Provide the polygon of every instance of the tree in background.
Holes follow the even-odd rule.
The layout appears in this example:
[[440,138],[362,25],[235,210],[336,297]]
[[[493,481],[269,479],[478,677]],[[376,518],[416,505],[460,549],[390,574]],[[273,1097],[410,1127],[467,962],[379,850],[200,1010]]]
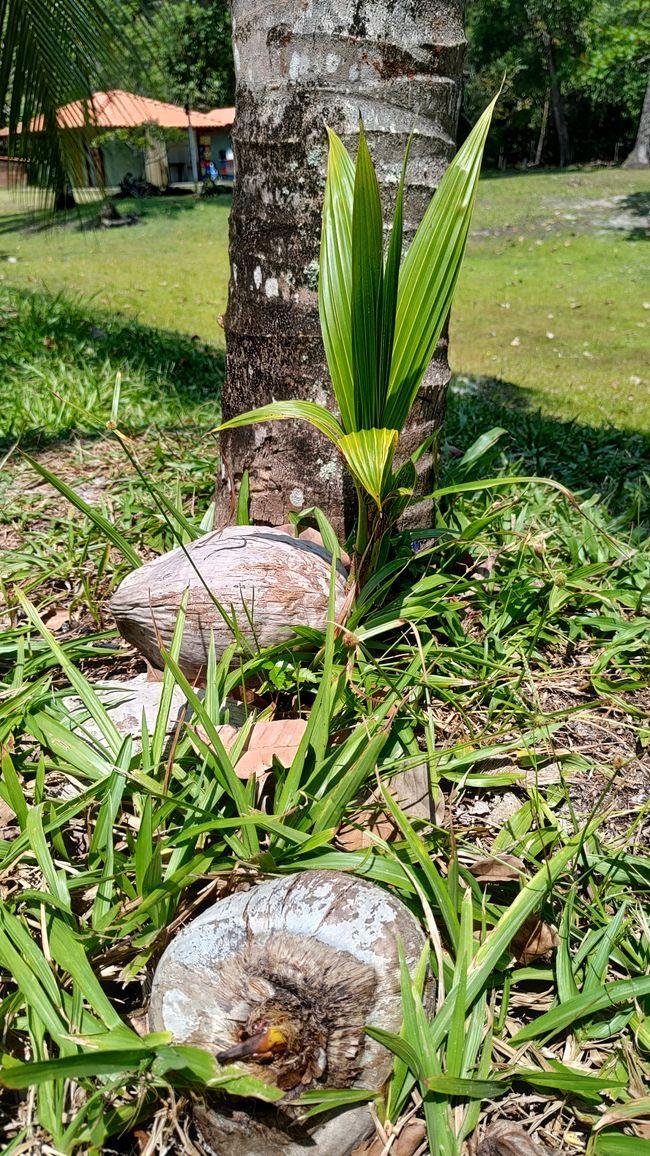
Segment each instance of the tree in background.
[[650,6],[646,0],[595,0],[585,24],[586,48],[578,75],[578,84],[593,107],[617,118],[619,125],[626,124],[638,129],[637,140],[627,162],[646,165],[650,162]]
[[496,0],[470,0],[468,7],[468,32],[470,72],[467,107],[472,121],[506,73],[506,81],[495,123],[495,131],[501,126],[501,140],[523,151],[518,159],[527,159],[534,130],[539,133],[535,155],[538,164],[541,158],[550,107],[555,125],[558,163],[564,167],[571,158],[571,145],[566,108],[566,93],[573,85],[577,61],[584,48],[585,38],[583,23],[593,0]]
[[650,70],[649,70],[644,100],[635,143],[625,162],[626,167],[644,167],[650,165]]
[[235,87],[230,6],[229,0],[213,0],[207,3],[194,0],[183,0],[170,7],[167,3],[158,14],[155,23],[161,48],[161,69],[168,83],[169,97],[172,101],[205,110],[216,107],[227,107],[233,105]]
[[[569,159],[581,161],[617,159],[633,142],[646,90],[650,57],[650,6],[646,0],[523,0],[469,0],[467,30],[469,50],[464,113],[471,124],[505,73],[505,84],[492,135],[504,160],[539,164],[544,160],[564,163]],[[650,112],[640,119],[641,141],[648,138]]]

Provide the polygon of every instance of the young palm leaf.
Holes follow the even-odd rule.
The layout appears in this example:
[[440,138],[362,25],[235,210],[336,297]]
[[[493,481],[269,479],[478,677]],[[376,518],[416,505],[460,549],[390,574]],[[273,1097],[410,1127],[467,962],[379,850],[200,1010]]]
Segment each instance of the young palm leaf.
[[73,100],[86,102],[88,125],[92,124],[91,100],[93,89],[103,88],[108,77],[118,75],[130,50],[127,40],[112,17],[110,8],[99,0],[0,0],[0,108],[8,105],[9,154],[29,160],[32,184],[62,192],[67,180],[71,184],[79,157],[78,132],[62,131],[59,109]]
[[378,404],[378,382],[383,272],[383,246],[382,213],[378,182],[366,142],[361,122],[355,177],[352,224],[352,322],[351,327],[355,430],[368,430],[382,425]]
[[355,414],[352,354],[351,320],[352,316],[352,216],[355,176],[355,165],[339,138],[328,127],[329,149],[328,169],[324,199],[320,253],[319,294],[319,310],[324,347],[333,388],[344,430],[348,432],[355,429]]
[[466,245],[480,172],[483,151],[497,97],[486,109],[448,168],[434,197],[427,209],[401,267],[393,351],[386,409],[383,416],[383,424],[402,430],[405,423],[449,312]]

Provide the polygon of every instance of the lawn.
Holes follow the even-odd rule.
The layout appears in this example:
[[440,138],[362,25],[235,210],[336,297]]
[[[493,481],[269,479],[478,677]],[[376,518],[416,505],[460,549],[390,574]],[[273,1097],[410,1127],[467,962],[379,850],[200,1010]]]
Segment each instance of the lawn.
[[[650,294],[647,271],[650,230],[650,174],[638,171],[599,169],[562,172],[489,175],[481,181],[471,238],[454,307],[451,330],[451,364],[457,376],[499,381],[499,397],[557,418],[650,433],[650,379],[646,356],[650,335]],[[0,191],[0,282],[52,294],[64,290],[102,310],[163,330],[176,330],[222,348],[224,335],[217,318],[224,312],[227,295],[227,221],[229,198],[203,201],[186,198],[123,202],[123,208],[141,214],[141,224],[124,230],[81,231],[73,213],[64,228],[36,230],[8,193]]]
[[509,395],[550,415],[594,425],[612,424],[630,430],[650,431],[650,376],[647,352],[650,345],[650,294],[648,268],[650,253],[650,172],[602,169],[592,171],[491,175],[481,181],[473,231],[452,316],[451,365],[457,374],[498,379]]
[[230,196],[202,200],[191,196],[118,202],[121,213],[137,213],[140,222],[132,227],[96,230],[81,227],[97,214],[97,206],[83,205],[81,220],[74,212],[67,215],[65,227],[48,228],[48,220],[41,217],[36,225],[26,209],[7,192],[0,189],[0,277],[5,283],[57,295],[62,289],[90,303],[92,307],[160,329],[200,336],[200,340],[223,347],[223,332],[218,321],[226,306],[228,273],[227,233]]
[[[0,896],[0,1146],[5,1153],[182,1155],[199,1149],[192,1103],[217,1079],[235,1096],[250,1087],[208,1054],[142,1034],[153,969],[172,935],[211,902],[265,877],[334,868],[387,887],[407,905],[432,936],[426,962],[437,983],[435,1016],[417,977],[402,975],[403,1037],[384,1037],[399,1059],[375,1107],[383,1129],[364,1156],[422,1153],[426,1128],[431,1156],[516,1152],[532,1156],[640,1156],[648,1147],[650,1060],[650,951],[646,913],[650,882],[650,551],[648,547],[650,450],[644,222],[650,186],[648,174],[607,171],[486,177],[452,326],[454,378],[442,448],[440,496],[429,546],[414,553],[405,537],[393,541],[392,586],[369,590],[341,633],[308,631],[282,647],[211,664],[205,698],[195,698],[175,666],[176,636],[164,681],[158,722],[122,738],[97,687],[101,680],[145,674],[144,660],[117,636],[107,603],[118,582],[142,561],[196,538],[208,525],[218,448],[208,432],[218,419],[224,343],[216,320],[226,293],[226,202],[138,201],[141,224],[112,232],[82,230],[75,216],[57,230],[38,228],[0,198]],[[268,721],[310,720],[311,735],[286,772],[276,760],[267,776],[245,778],[216,735],[225,704]],[[406,815],[376,788],[419,766],[428,777],[432,810]],[[184,724],[169,726],[173,683],[193,702]],[[510,1129],[501,1146],[479,1146],[495,1122]]]

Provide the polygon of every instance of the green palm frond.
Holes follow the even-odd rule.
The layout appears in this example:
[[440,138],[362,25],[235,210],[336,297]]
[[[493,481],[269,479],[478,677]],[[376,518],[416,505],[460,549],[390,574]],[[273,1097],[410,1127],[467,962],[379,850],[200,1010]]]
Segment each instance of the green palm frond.
[[[113,19],[110,6],[101,0],[0,0],[0,116],[8,128],[8,151],[10,156],[24,158],[28,163],[30,182],[44,188],[59,190],[72,178],[79,145],[75,133],[61,130],[57,120],[58,109],[73,101],[89,102],[93,91],[105,87],[108,80],[116,75],[130,51],[127,41]],[[88,122],[93,121],[88,103]]]

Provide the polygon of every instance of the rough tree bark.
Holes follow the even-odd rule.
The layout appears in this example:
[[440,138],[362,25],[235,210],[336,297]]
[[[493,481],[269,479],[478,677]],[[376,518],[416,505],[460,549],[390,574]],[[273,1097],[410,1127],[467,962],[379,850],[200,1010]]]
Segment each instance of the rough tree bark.
[[[223,419],[272,400],[293,397],[330,403],[331,391],[318,324],[317,288],[320,217],[327,159],[325,122],[355,151],[361,112],[386,203],[392,201],[408,136],[415,125],[405,210],[406,239],[413,232],[454,151],[465,41],[460,0],[270,0],[261,7],[248,0],[233,0],[233,32],[237,81],[237,115],[233,133],[237,173],[230,227],[231,277],[226,321],[227,367],[223,399]],[[295,422],[269,424],[227,434],[222,440],[222,476],[217,488],[217,525],[229,522],[243,469],[250,470],[252,520],[277,524],[285,522],[288,512],[313,504],[321,505],[341,533],[347,529],[354,506],[345,490],[341,466],[330,444],[306,426]],[[418,443],[442,417],[448,372],[444,341],[431,367],[402,448]]]
[[647,167],[650,163],[650,70],[636,138],[634,146],[624,163],[624,167]]

